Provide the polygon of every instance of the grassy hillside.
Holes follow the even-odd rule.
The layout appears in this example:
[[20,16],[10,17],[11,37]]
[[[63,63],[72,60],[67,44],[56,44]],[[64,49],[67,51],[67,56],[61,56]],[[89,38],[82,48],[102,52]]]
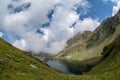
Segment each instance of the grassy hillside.
[[[28,55],[25,52],[21,51],[14,47],[9,44],[2,39],[0,37],[0,80],[56,80],[57,77],[57,80],[62,80],[60,79],[61,77],[62,76],[63,79],[64,77],[63,75],[60,75],[57,71],[54,70],[49,68],[48,66],[44,64],[39,60],[35,58]],[[65,77],[66,78],[67,78],[67,76]]]
[[80,76],[73,76],[62,74],[55,70],[50,68],[45,64],[38,59],[27,54],[27,53],[20,50],[7,43],[7,42],[0,38],[0,80],[80,80],[78,79],[85,80],[94,80],[92,76],[88,75]]
[[[105,47],[102,53],[104,56],[103,55],[103,60],[100,64],[95,67],[88,73],[87,74],[94,75],[98,74],[97,75],[103,74],[102,75],[107,77],[107,79],[112,80],[119,80],[120,78],[119,74],[120,76],[120,34],[117,39],[116,39],[109,45]],[[109,79],[109,77],[113,77],[113,79]]]
[[[0,80],[43,80],[46,78],[44,77],[51,79],[52,79],[51,77],[52,75],[54,79],[54,75],[58,75],[58,77],[59,77],[58,73],[51,69],[47,67],[47,66],[37,59],[28,55],[26,55],[28,54],[24,52],[19,50],[16,48],[15,48],[9,44],[5,42],[5,41],[0,38]],[[49,71],[50,74],[50,72],[54,73],[50,75],[51,76],[47,75]]]
[[26,53],[12,46],[6,42],[2,39],[0,37],[0,80],[119,80],[120,78],[120,45],[120,35],[117,39],[108,46],[106,46],[102,54],[104,54],[104,61],[103,61],[95,67],[88,73],[86,73],[83,75],[77,75],[79,76],[72,75],[68,75],[62,74],[58,72],[57,71],[50,68],[39,60],[26,54]]

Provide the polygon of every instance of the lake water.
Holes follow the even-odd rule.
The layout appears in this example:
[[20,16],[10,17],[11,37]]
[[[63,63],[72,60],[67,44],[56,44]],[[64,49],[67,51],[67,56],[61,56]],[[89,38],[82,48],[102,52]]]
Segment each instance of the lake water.
[[72,74],[77,75],[81,74],[85,72],[87,72],[94,66],[96,65],[90,64],[85,64],[79,61],[74,61],[60,60],[48,60],[44,62],[50,66],[50,67],[55,69],[63,73],[68,74]]
[[46,63],[52,68],[53,68],[63,73],[68,74],[73,74],[68,70],[67,66],[60,61],[58,60],[48,60]]

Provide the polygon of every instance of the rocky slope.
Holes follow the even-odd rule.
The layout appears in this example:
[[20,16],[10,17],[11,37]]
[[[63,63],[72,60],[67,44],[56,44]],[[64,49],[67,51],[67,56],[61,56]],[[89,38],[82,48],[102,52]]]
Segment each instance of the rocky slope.
[[104,47],[108,45],[112,42],[113,42],[113,41],[120,33],[120,11],[118,11],[118,12],[115,16],[105,19],[101,24],[96,30],[92,32],[88,31],[85,31],[85,32],[81,34],[82,33],[79,33],[75,36],[69,40],[68,39],[67,45],[56,57],[56,58],[63,59],[82,60],[80,61],[96,57],[100,57],[102,56],[101,53],[102,52]]

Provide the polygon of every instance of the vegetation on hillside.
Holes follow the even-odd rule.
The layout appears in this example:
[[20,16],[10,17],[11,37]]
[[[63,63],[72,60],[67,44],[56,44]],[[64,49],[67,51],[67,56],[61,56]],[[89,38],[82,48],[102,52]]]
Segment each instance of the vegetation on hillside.
[[[119,80],[120,78],[120,45],[120,35],[118,38],[114,40],[111,44],[105,47],[103,53],[105,57],[104,61],[103,61],[95,67],[88,73],[83,73],[85,74],[76,76],[74,75],[68,75],[62,74],[57,71],[50,68],[45,64],[40,61],[40,60],[29,55],[24,52],[19,50],[6,42],[2,39],[0,37],[0,80]],[[106,56],[108,53],[109,55],[106,58]]]

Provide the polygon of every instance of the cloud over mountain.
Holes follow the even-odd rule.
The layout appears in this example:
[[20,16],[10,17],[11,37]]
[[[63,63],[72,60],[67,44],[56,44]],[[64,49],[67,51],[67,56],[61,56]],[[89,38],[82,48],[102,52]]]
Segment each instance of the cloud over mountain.
[[0,31],[0,37],[4,36],[3,35],[2,31],[1,33]]
[[[89,17],[88,18],[80,19],[80,16],[87,14],[88,11],[91,6],[89,2],[86,0],[3,0],[5,1],[0,1],[0,6],[1,10],[0,15],[0,22],[1,26],[0,29],[4,30],[5,34],[11,39],[13,43],[12,44],[17,47],[24,50],[31,51],[35,53],[39,53],[42,52],[46,53],[55,54],[57,53],[66,46],[66,41],[73,36],[79,32],[82,32],[86,30],[90,30],[93,31],[99,24],[98,19],[93,19]],[[79,14],[77,11],[79,7],[80,11]]]

